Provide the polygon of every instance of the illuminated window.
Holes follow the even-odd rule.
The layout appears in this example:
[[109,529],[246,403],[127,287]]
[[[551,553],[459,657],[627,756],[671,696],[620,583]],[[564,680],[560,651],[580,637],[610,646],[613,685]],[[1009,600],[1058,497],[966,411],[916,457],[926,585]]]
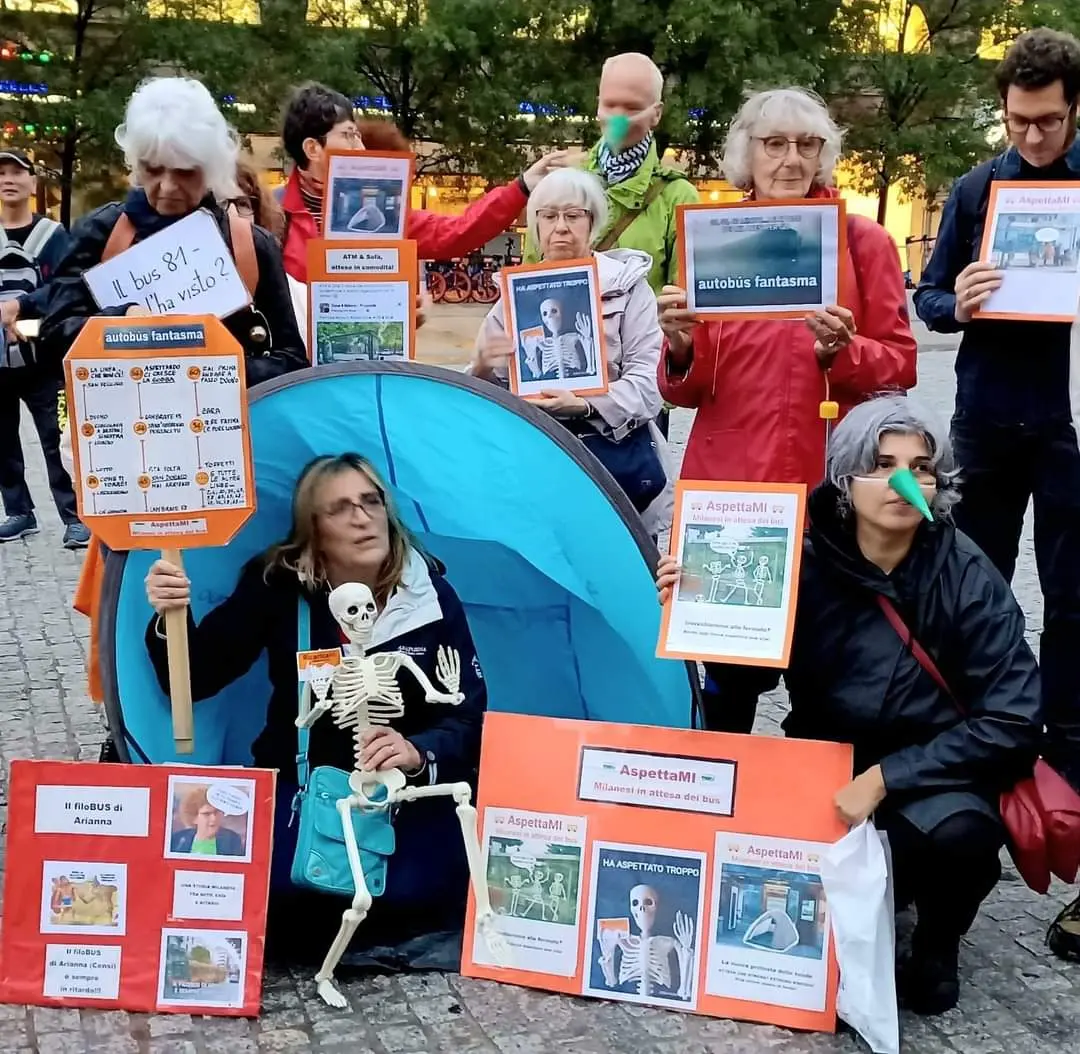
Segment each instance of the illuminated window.
[[260,12],[258,0],[149,0],[148,9],[151,17],[177,19],[208,22],[219,22],[241,24],[257,24],[260,20]]

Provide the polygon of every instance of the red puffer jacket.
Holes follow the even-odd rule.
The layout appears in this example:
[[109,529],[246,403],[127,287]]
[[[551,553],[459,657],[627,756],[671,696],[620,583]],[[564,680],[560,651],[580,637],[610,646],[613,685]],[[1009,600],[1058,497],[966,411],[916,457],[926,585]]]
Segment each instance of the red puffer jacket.
[[[477,200],[460,215],[445,215],[422,210],[409,209],[406,224],[406,237],[417,241],[417,251],[419,260],[447,260],[464,256],[479,249],[513,225],[526,206],[528,198],[518,179],[509,184],[496,188]],[[293,170],[280,202],[286,214],[286,231],[283,249],[286,272],[297,281],[307,284],[307,242],[320,236],[315,219],[305,205],[300,191],[298,171]]]
[[[844,306],[853,312],[858,333],[851,344],[837,354],[828,373],[830,396],[826,395],[826,375],[814,354],[814,337],[802,320],[723,321],[701,323],[694,331],[692,363],[684,375],[670,373],[666,344],[658,370],[660,394],[671,404],[697,409],[680,475],[685,479],[767,482],[805,482],[811,488],[824,478],[825,423],[819,415],[820,403],[830,397],[840,403],[840,415],[872,394],[885,389],[909,389],[915,385],[917,346],[910,328],[906,295],[897,250],[889,234],[875,222],[859,216],[849,216]],[[811,196],[834,197],[837,192],[826,187]]]

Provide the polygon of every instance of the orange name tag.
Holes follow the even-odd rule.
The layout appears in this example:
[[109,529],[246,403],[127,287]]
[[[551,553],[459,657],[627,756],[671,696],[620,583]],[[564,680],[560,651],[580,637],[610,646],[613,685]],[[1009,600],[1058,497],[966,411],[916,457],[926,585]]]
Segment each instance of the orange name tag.
[[297,651],[297,666],[300,681],[310,681],[320,668],[324,670],[340,665],[342,658],[340,649]]

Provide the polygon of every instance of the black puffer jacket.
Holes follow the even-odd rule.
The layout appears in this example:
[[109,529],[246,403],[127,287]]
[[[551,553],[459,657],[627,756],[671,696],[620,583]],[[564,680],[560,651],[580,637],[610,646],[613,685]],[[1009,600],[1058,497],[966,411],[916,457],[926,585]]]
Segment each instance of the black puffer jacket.
[[[58,367],[87,319],[95,315],[122,316],[127,306],[100,310],[83,279],[83,273],[100,262],[106,243],[122,212],[126,212],[136,228],[136,242],[155,232],[145,227],[145,217],[152,214],[141,191],[133,191],[126,202],[106,204],[83,217],[72,230],[72,244],[50,283],[40,341],[44,359]],[[224,323],[244,349],[248,386],[309,365],[296,322],[280,249],[270,232],[254,227],[254,243],[259,275],[252,306],[225,319]],[[200,204],[215,216],[227,245],[232,246],[227,216],[211,196]]]
[[[890,576],[861,556],[850,524],[838,515],[838,492],[828,484],[818,487],[810,499],[811,531],[804,547],[792,657],[785,678],[792,706],[783,728],[789,736],[854,744],[856,774],[880,762],[887,788],[887,803],[925,831],[955,812],[971,809],[997,814],[997,795],[1031,767],[1042,725],[1039,677],[1035,659],[1024,638],[1024,617],[1008,585],[976,545],[948,523],[923,524],[910,553]],[[919,664],[879,608],[876,593],[890,598],[917,640],[925,647],[967,712],[966,719]],[[776,686],[778,673],[761,671],[760,691]]]

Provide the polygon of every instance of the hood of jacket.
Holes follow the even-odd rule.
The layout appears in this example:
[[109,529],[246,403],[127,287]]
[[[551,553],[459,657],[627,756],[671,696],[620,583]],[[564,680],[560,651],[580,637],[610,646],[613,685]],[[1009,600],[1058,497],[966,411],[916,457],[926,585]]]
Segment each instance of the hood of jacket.
[[636,283],[648,276],[652,266],[652,256],[641,250],[620,248],[594,253],[598,268],[601,297],[605,298],[629,293]]
[[830,571],[856,588],[882,594],[904,604],[915,602],[930,590],[947,561],[955,543],[955,529],[947,522],[922,523],[916,533],[911,549],[892,574],[887,574],[864,557],[857,544],[853,517],[841,514],[841,495],[836,487],[826,481],[812,491],[808,504],[810,524],[809,541],[816,559],[828,567]]

